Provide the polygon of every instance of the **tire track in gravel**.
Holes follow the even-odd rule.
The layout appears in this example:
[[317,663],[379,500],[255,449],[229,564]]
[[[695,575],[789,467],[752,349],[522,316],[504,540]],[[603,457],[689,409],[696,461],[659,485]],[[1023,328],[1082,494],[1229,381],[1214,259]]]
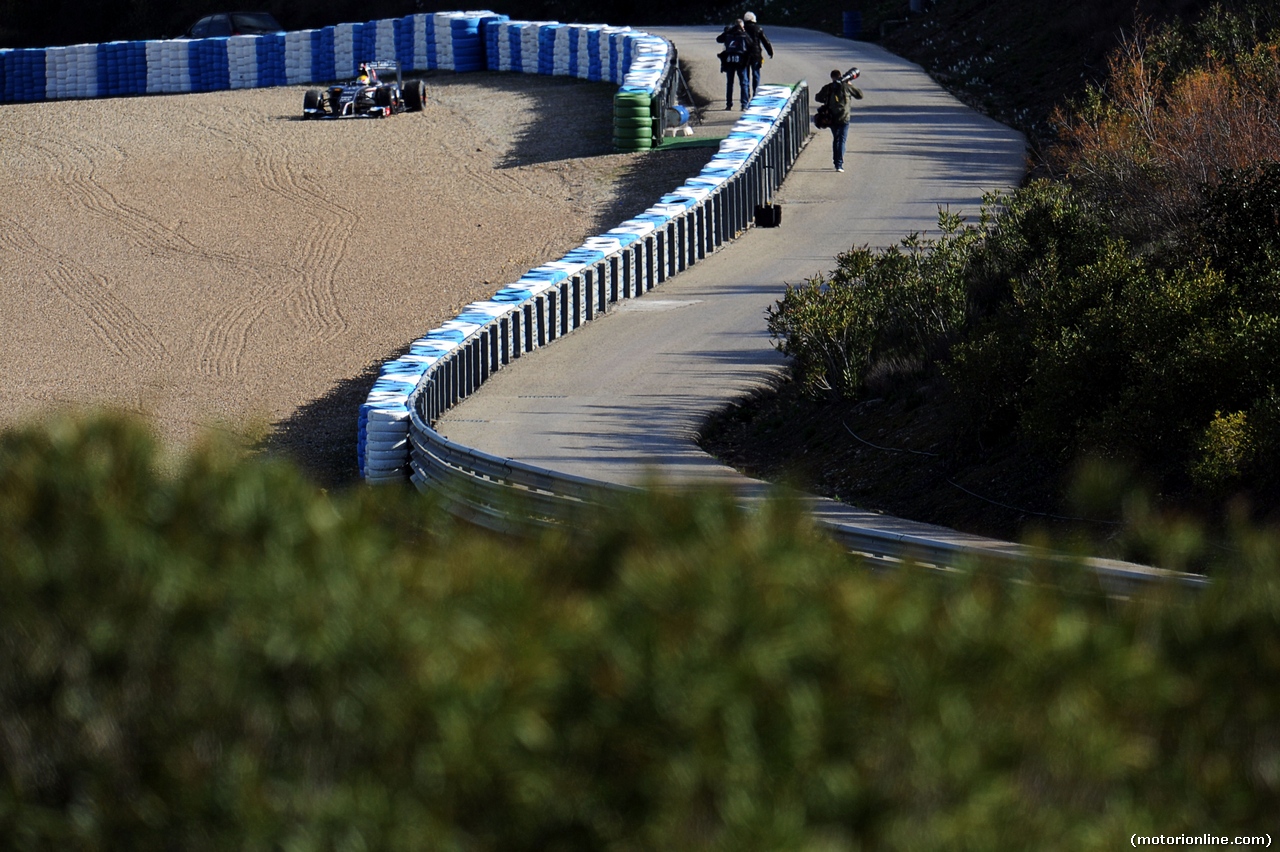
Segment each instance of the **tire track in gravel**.
[[300,170],[290,164],[287,147],[271,141],[272,135],[246,124],[233,125],[239,132],[228,129],[226,112],[205,115],[206,121],[193,121],[194,128],[252,156],[252,179],[259,187],[303,210],[316,225],[305,230],[285,262],[246,292],[246,297],[228,304],[204,326],[199,357],[200,371],[211,376],[237,375],[254,327],[272,307],[283,305],[287,314],[308,332],[308,339],[325,344],[346,332],[350,326],[340,309],[337,296],[337,271],[349,252],[349,244],[359,222],[357,213],[327,199],[317,187],[307,185],[299,175]]
[[[353,239],[361,220],[357,213],[327,198],[322,188],[308,179],[303,171],[292,164],[287,146],[271,137],[260,136],[252,140],[259,179],[264,188],[299,206],[316,222],[314,228],[304,233],[290,259],[290,265],[299,272],[299,287],[290,295],[290,304],[299,307],[313,339],[324,344],[347,332],[349,325],[338,304],[337,271],[350,255]],[[259,143],[271,142],[269,147]]]
[[0,220],[0,246],[18,255],[35,259],[40,268],[47,270],[44,277],[58,294],[84,318],[97,336],[114,352],[128,359],[163,359],[169,355],[167,347],[151,327],[141,319],[114,293],[109,279],[42,243],[18,221],[7,216]]
[[90,136],[78,135],[55,140],[25,136],[21,141],[48,159],[55,173],[80,206],[94,215],[125,231],[131,243],[140,248],[208,261],[236,262],[237,258],[230,253],[208,249],[193,242],[140,209],[122,201],[98,179],[99,164],[124,160],[119,151],[100,144]]
[[[123,159],[121,154],[86,135],[68,135],[58,140],[27,137],[23,141],[48,160],[61,185],[66,187],[78,205],[123,232],[130,243],[144,251],[178,256],[194,262],[226,268],[238,276],[256,279],[256,286],[247,289],[257,292],[267,289],[263,286],[271,276],[248,259],[231,251],[208,249],[192,241],[138,208],[123,202],[97,178],[98,170],[106,164]],[[200,373],[207,376],[237,375],[239,369],[239,358],[247,342],[248,330],[265,309],[253,311],[251,306],[234,304],[219,313],[205,328],[196,364]],[[233,137],[232,142],[243,143],[242,139]]]

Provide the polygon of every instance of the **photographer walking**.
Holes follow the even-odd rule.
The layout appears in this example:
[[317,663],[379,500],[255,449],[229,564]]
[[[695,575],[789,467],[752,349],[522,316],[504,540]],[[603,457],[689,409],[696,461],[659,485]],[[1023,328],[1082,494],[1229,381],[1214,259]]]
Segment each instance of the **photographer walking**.
[[749,56],[752,46],[752,42],[745,28],[743,19],[738,19],[733,23],[729,24],[717,38],[717,42],[725,45],[725,49],[718,54],[721,64],[721,69],[726,75],[726,110],[733,109],[733,93],[736,76],[740,93],[740,108],[745,110],[752,94],[749,77]]
[[815,100],[826,107],[830,128],[833,135],[833,164],[837,172],[844,172],[843,163],[851,110],[852,99],[862,99],[863,93],[850,83],[860,75],[858,69],[854,68],[843,74],[838,70],[832,70],[830,76],[832,80],[817,93]]

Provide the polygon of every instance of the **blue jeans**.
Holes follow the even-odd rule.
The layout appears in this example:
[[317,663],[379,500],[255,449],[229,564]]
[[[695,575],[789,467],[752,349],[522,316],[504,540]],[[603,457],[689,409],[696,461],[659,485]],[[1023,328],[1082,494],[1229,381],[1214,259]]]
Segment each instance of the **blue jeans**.
[[745,65],[725,72],[726,76],[726,108],[731,108],[733,104],[734,81],[736,76],[739,86],[741,99],[741,106],[745,108],[751,98],[751,92],[748,66]]
[[831,130],[833,138],[833,166],[838,169],[843,167],[843,162],[849,125],[846,121],[845,123],[832,124]]
[[750,65],[751,77],[751,89],[752,97],[758,91],[762,67],[762,62],[757,62]]

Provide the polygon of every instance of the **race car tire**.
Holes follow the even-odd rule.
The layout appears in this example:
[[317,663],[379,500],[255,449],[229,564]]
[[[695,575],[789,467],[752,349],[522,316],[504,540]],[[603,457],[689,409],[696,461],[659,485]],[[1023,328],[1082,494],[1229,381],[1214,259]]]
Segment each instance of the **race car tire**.
[[309,111],[313,110],[323,111],[323,96],[320,90],[314,89],[306,91],[304,95],[304,118],[309,118],[315,114]]
[[648,116],[640,117],[625,117],[615,116],[613,124],[615,128],[650,128],[652,124],[652,118]]
[[426,100],[426,85],[424,81],[420,80],[411,80],[407,82],[404,92],[404,97],[407,109],[410,111],[421,111],[425,108]]
[[624,106],[620,105],[615,107],[613,113],[616,118],[635,117],[650,117],[652,113],[648,105],[640,106]]
[[393,98],[391,88],[386,86],[380,86],[373,91],[373,102],[375,106],[384,107],[391,107]]

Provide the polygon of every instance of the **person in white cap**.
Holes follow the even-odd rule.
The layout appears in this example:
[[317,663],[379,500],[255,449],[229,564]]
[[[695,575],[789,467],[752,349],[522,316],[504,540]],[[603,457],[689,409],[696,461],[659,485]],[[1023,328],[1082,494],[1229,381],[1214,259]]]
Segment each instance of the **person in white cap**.
[[753,97],[759,86],[764,55],[766,51],[771,59],[774,55],[774,50],[763,30],[757,22],[755,13],[748,11],[743,15],[744,27],[752,43],[748,54],[751,82],[751,93]]

